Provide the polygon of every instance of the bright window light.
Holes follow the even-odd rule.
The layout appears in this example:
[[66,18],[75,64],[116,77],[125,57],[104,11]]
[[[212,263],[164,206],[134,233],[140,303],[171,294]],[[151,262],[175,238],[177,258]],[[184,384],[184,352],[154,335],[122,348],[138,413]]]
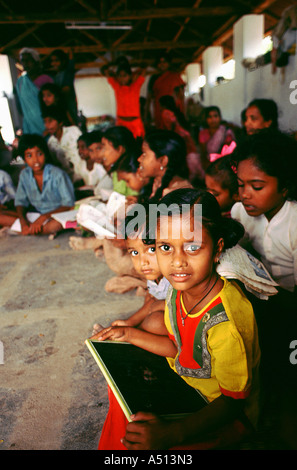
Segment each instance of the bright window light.
[[0,96],[0,124],[2,136],[5,142],[8,143],[12,143],[14,139],[14,131],[13,127],[7,98],[3,96]]
[[235,60],[231,59],[223,64],[221,69],[222,73],[222,76],[226,79],[230,80],[234,78],[235,76]]
[[198,79],[198,84],[199,88],[201,88],[205,86],[206,82],[206,76],[204,75],[200,75]]
[[272,37],[270,36],[266,36],[262,41],[262,53],[264,54],[272,50],[273,44]]

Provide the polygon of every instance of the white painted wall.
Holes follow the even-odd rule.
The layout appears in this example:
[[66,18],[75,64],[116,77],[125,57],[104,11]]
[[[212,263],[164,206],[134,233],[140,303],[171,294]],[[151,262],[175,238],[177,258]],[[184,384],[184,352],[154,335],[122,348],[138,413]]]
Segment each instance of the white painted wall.
[[[212,105],[217,105],[221,110],[224,119],[240,126],[240,113],[251,100],[257,98],[265,98],[274,99],[278,105],[279,113],[279,125],[281,130],[288,131],[297,131],[297,103],[294,104],[296,94],[294,91],[297,85],[292,82],[297,79],[297,56],[291,56],[288,65],[284,70],[285,73],[283,77],[280,67],[274,76],[271,71],[271,63],[252,71],[244,70],[240,81],[236,77],[229,82],[224,83],[211,87],[207,83],[205,86],[206,91],[205,96],[206,98],[203,103],[205,106]],[[244,95],[238,90],[241,90],[241,80],[244,80]],[[293,87],[290,88],[291,82]]]
[[[297,95],[294,91],[297,86],[294,82],[297,78],[297,54],[290,56],[288,65],[284,68],[277,68],[276,74],[272,74],[272,65],[268,64],[252,71],[247,70],[241,63],[243,58],[256,57],[261,49],[260,46],[263,39],[263,15],[246,15],[239,20],[234,26],[234,40],[235,78],[228,82],[213,85],[209,79],[204,88],[204,106],[216,105],[220,108],[224,119],[238,125],[241,125],[241,112],[248,104],[252,100],[256,98],[263,98],[274,99],[278,106],[279,112],[279,126],[281,130],[288,131],[297,131]],[[210,72],[216,65],[213,61],[209,66]],[[208,62],[206,59],[205,64],[206,70],[208,67]],[[208,49],[204,52],[207,60]],[[207,79],[209,74],[209,70],[207,70]]]

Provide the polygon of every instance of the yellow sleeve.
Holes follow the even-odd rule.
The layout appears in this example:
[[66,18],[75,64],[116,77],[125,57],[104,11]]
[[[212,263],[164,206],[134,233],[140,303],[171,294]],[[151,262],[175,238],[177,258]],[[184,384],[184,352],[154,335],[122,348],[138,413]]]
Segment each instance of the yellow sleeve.
[[241,336],[233,324],[229,321],[218,324],[209,330],[208,343],[208,348],[212,358],[212,373],[216,378],[222,394],[235,398],[246,398],[249,394],[252,378],[250,365],[248,363],[245,345]]

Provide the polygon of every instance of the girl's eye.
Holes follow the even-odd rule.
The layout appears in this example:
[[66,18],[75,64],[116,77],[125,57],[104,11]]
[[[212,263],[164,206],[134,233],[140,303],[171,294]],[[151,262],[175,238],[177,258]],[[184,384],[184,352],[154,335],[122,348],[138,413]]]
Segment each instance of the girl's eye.
[[130,253],[132,257],[133,255],[133,257],[138,255],[138,251],[137,250],[132,250]]
[[155,247],[151,247],[148,249],[148,253],[155,253],[156,250]]
[[263,187],[254,187],[253,185],[253,190],[258,191],[259,191],[263,189]]
[[185,247],[185,251],[187,251],[192,253],[197,252],[200,248],[201,247],[197,244],[191,244],[186,246]]
[[169,245],[164,244],[159,247],[161,251],[165,252],[169,252],[171,248]]

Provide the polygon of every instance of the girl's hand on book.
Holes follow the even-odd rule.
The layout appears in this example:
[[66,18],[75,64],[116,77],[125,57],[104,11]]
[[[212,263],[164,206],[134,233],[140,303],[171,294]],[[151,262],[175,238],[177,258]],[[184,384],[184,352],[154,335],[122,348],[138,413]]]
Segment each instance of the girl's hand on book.
[[116,321],[112,322],[111,326],[134,326],[129,323],[129,320],[114,320]]
[[113,326],[106,328],[93,336],[92,339],[96,339],[100,341],[108,340],[121,341],[128,341],[129,337],[129,332],[130,328],[129,327],[121,326]]
[[127,424],[125,437],[122,440],[123,445],[129,450],[156,450],[167,449],[172,446],[171,429],[171,424],[162,420],[152,413],[143,412],[139,412],[132,416],[131,417],[132,421]]

